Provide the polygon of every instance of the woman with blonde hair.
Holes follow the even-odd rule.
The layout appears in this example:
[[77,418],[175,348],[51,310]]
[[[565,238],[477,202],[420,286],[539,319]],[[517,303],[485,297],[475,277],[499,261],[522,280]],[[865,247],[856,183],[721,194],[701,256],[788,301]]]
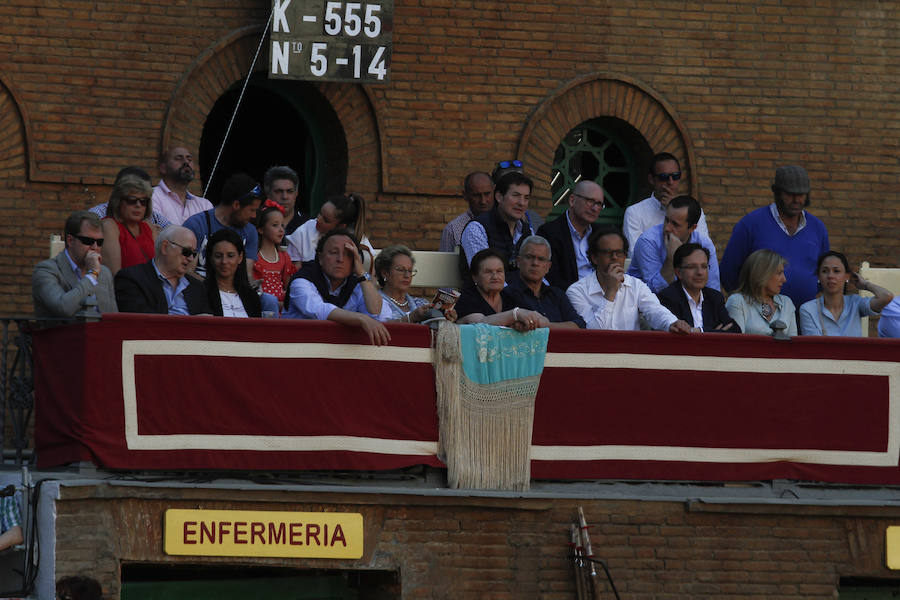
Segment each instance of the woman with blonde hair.
[[782,256],[768,249],[761,249],[752,253],[745,261],[740,271],[738,288],[727,300],[726,307],[730,316],[736,321],[743,333],[766,335],[772,335],[774,331],[770,326],[778,320],[786,325],[785,333],[790,336],[797,335],[796,309],[790,298],[779,293],[786,280],[784,273],[786,261]]

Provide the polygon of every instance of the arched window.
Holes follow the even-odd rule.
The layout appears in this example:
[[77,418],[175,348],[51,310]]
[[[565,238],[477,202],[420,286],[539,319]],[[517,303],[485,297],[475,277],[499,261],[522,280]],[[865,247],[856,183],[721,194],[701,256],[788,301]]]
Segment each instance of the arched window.
[[593,180],[602,186],[608,207],[600,214],[598,222],[621,225],[626,206],[640,200],[644,185],[643,171],[652,154],[649,145],[640,133],[627,123],[614,117],[600,117],[583,122],[571,130],[562,140],[556,150],[551,175],[551,189],[553,205],[550,217],[562,214],[567,208],[571,191],[580,180]]

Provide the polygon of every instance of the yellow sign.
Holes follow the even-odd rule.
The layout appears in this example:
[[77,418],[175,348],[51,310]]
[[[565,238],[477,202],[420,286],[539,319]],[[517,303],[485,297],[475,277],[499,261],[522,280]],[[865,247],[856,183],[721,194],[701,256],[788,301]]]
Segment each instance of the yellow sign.
[[360,513],[329,513],[261,511],[169,509],[165,512],[164,535],[164,552],[169,555],[224,556],[297,557],[355,559],[361,558],[363,553],[363,519]]
[[889,526],[886,530],[886,561],[888,569],[900,569],[900,526]]

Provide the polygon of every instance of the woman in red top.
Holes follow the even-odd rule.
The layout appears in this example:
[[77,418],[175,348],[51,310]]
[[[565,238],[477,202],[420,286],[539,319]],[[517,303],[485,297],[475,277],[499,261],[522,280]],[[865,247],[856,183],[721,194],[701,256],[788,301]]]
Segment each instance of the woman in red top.
[[144,220],[152,214],[152,190],[148,182],[134,175],[126,175],[119,179],[112,190],[107,209],[107,217],[102,221],[105,241],[102,250],[102,261],[114,274],[122,268],[147,262],[154,257],[154,243],[159,230]]

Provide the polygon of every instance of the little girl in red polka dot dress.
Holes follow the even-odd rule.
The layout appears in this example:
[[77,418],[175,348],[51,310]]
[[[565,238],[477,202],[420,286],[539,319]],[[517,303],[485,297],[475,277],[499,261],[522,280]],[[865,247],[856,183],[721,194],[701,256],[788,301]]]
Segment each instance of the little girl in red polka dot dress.
[[258,254],[253,269],[253,275],[255,279],[261,280],[262,291],[273,295],[278,299],[279,303],[283,303],[286,289],[292,276],[296,271],[287,253],[279,249],[285,233],[284,210],[279,204],[268,198],[260,207],[256,222],[259,235],[259,245]]

